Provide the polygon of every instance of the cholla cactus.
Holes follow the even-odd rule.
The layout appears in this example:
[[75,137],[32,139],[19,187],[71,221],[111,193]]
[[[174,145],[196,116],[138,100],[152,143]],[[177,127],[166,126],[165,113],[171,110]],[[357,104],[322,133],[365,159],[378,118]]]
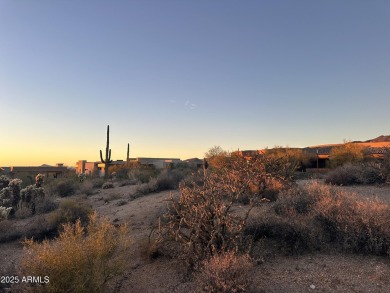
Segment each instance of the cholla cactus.
[[1,176],[0,177],[0,190],[2,190],[4,188],[8,187],[8,185],[10,181],[10,180],[7,176],[3,175]]
[[16,178],[16,179],[11,180],[9,183],[9,187],[11,188],[12,192],[12,207],[14,207],[16,209],[18,205],[20,200],[20,196],[21,186],[22,180]]
[[7,219],[12,209],[12,207],[7,207],[9,208],[1,206],[0,207],[0,220],[2,220]]
[[18,179],[13,179],[9,181],[8,186],[0,190],[0,206],[6,207],[10,207],[16,210],[18,205],[20,201],[20,196],[21,186],[22,180]]
[[32,214],[35,214],[36,199],[38,198],[42,198],[45,196],[44,189],[40,187],[36,187],[35,185],[31,185],[21,190],[21,204],[26,206],[30,208],[32,212]]
[[12,205],[12,189],[9,187],[7,187],[0,190],[0,206],[7,207],[11,207]]
[[82,182],[86,179],[86,174],[84,173],[80,173],[78,176],[79,181]]
[[42,187],[44,181],[44,177],[46,177],[42,174],[38,174],[35,178],[36,181],[35,186],[38,188]]

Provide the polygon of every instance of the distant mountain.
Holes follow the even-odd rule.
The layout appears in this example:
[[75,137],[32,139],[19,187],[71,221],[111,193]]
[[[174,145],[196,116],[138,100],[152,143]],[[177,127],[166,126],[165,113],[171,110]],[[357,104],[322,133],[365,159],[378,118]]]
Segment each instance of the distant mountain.
[[366,142],[390,142],[390,135],[384,136],[386,135],[382,135],[376,138],[365,141]]

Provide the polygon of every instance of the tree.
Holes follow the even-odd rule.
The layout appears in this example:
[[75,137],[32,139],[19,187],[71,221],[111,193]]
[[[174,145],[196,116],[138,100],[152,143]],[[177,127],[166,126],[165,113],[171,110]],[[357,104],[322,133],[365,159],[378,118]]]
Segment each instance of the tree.
[[219,146],[213,146],[213,147],[209,149],[209,151],[205,153],[205,158],[206,158],[209,165],[214,168],[220,168],[226,161],[229,156],[230,158],[230,153],[224,150]]
[[337,146],[333,147],[331,151],[330,152],[330,163],[331,167],[335,167],[343,165],[347,163],[357,163],[363,161],[364,157],[364,147],[358,144],[350,142],[345,142],[344,144]]

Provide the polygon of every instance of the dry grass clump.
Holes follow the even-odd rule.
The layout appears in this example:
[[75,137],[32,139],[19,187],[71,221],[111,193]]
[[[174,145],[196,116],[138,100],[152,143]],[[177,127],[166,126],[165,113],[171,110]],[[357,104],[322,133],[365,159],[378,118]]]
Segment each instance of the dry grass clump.
[[252,261],[248,254],[242,255],[237,255],[233,250],[219,255],[216,255],[202,262],[202,270],[196,275],[196,280],[199,285],[200,290],[204,292],[217,293],[230,293],[247,292],[250,285],[250,273],[254,266]]
[[129,243],[128,230],[126,226],[114,227],[107,218],[98,219],[96,214],[91,214],[88,226],[84,228],[79,220],[74,224],[65,224],[64,229],[57,239],[50,241],[46,240],[41,243],[34,242],[32,239],[24,242],[26,254],[21,263],[21,270],[23,274],[35,276],[48,276],[50,281],[46,284],[35,286],[34,291],[39,292],[104,292],[106,284],[109,280],[123,272],[126,258],[126,253]]
[[390,205],[375,199],[364,199],[352,193],[339,190],[339,189],[315,182],[302,188],[293,189],[284,194],[264,213],[256,218],[247,226],[246,233],[252,235],[255,240],[266,237],[277,240],[285,246],[290,253],[302,252],[309,250],[333,247],[346,251],[361,253],[367,253],[379,255],[390,255],[390,228],[388,224],[390,220]]

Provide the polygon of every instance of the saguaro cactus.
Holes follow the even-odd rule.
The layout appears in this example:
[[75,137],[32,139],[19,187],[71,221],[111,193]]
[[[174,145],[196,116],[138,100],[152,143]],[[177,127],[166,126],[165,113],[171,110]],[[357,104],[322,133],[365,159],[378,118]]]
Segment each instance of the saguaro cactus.
[[112,162],[111,157],[111,149],[109,149],[109,125],[107,125],[107,140],[106,144],[105,159],[103,159],[102,150],[100,150],[100,154],[101,162],[105,164],[104,175],[105,178],[108,178],[108,172],[109,164]]
[[129,153],[130,149],[129,142],[127,148],[127,152],[126,165],[130,164],[129,163]]

